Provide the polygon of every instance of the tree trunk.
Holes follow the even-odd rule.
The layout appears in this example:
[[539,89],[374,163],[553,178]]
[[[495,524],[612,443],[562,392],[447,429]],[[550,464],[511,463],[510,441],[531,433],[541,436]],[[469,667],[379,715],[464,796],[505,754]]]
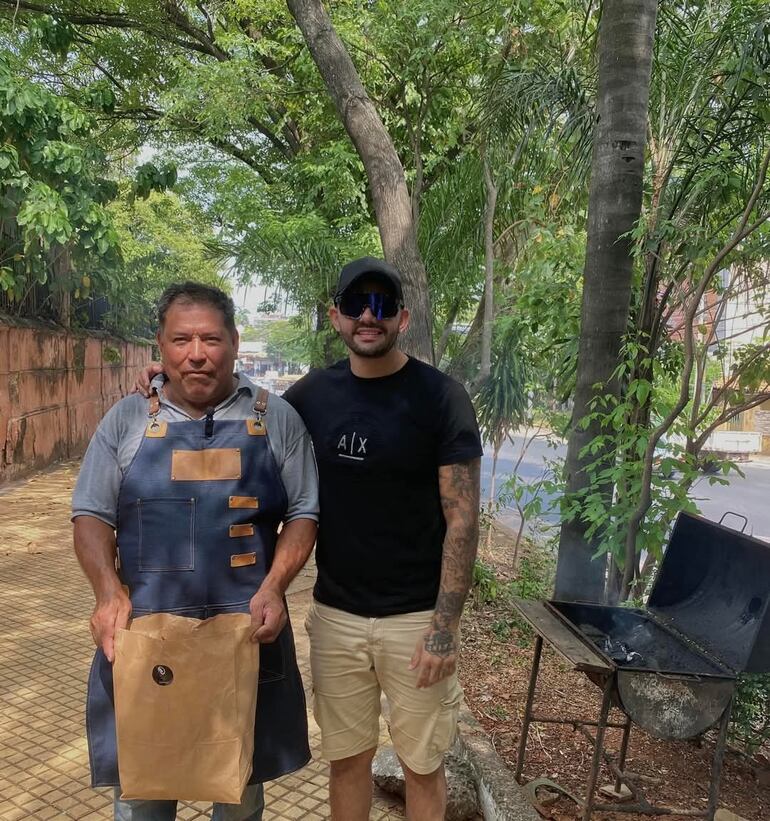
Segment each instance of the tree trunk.
[[364,165],[368,179],[385,258],[399,269],[403,276],[405,302],[411,313],[410,327],[403,338],[402,346],[405,351],[427,362],[433,362],[432,325],[427,277],[417,242],[411,203],[403,168],[389,134],[365,90],[355,67],[320,0],[287,0],[288,6],[302,33],[312,57],[317,66],[340,118]]
[[483,320],[485,309],[485,299],[483,294],[477,306],[474,317],[456,354],[446,368],[447,374],[468,386],[470,392],[473,396],[478,386],[478,372],[476,364],[479,360]]
[[495,494],[496,490],[495,486],[496,474],[499,453],[503,443],[504,439],[501,439],[493,443],[493,457],[491,473],[488,506],[489,519],[486,543],[487,551],[491,550],[492,537],[494,517],[493,514],[493,509],[495,501]]
[[[604,0],[599,41],[599,84],[589,197],[588,235],[584,279],[576,388],[565,468],[567,494],[574,494],[590,486],[586,465],[599,457],[610,465],[616,453],[611,445],[584,458],[579,453],[604,430],[597,421],[584,428],[578,423],[590,413],[591,401],[598,395],[619,395],[619,382],[611,377],[617,366],[622,339],[627,328],[632,280],[631,241],[627,235],[639,219],[641,207],[650,76],[657,4],[655,0]],[[599,537],[586,538],[587,523],[579,516],[562,526],[555,589],[556,598],[600,601],[604,596],[607,556],[592,561]],[[609,485],[599,489],[610,501],[613,488]]]
[[482,155],[485,189],[484,237],[485,253],[485,274],[484,307],[479,378],[479,384],[489,377],[491,370],[491,358],[492,336],[494,317],[494,220],[497,197],[497,191],[487,157],[482,150]]
[[442,359],[450,338],[453,328],[455,320],[459,311],[460,301],[458,298],[451,306],[447,314],[444,322],[444,326],[435,350],[435,366],[440,368]]
[[[329,333],[324,333],[322,337],[321,358],[320,362],[316,362],[310,363],[314,366],[327,367],[332,366],[337,358],[334,348],[334,337]],[[328,305],[326,301],[322,300],[317,300],[316,305],[315,333],[318,335],[323,331],[328,320]]]

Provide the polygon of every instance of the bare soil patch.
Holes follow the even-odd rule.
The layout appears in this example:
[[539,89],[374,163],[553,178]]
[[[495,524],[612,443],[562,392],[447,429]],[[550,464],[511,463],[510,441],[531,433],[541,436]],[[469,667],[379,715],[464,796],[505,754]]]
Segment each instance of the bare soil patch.
[[[469,707],[488,734],[496,750],[513,774],[533,652],[533,638],[528,628],[516,620],[504,594],[481,606],[469,604],[463,622],[463,649],[460,662],[460,675]],[[648,799],[654,803],[691,810],[706,809],[715,741],[713,733],[694,741],[670,742],[655,739],[633,726],[626,768],[651,779],[645,790]],[[583,736],[566,725],[540,725],[531,726],[524,774],[526,780],[546,776],[582,799],[590,768],[592,749]],[[574,671],[545,645],[535,703],[539,714],[597,720],[601,691],[583,675]],[[750,821],[770,820],[770,771],[763,755],[751,761],[736,750],[729,749],[725,756],[719,805]],[[512,545],[509,533],[495,529],[490,550],[482,543],[480,558],[495,571],[495,578],[503,585],[514,578],[510,564]],[[575,804],[565,797],[547,808],[553,821],[571,821],[581,817]],[[644,821],[652,816],[614,813],[594,813],[594,821]],[[621,730],[607,731],[607,749],[613,751],[619,748]],[[614,780],[605,766],[600,777],[601,786]],[[670,815],[671,821],[685,821],[685,815]],[[611,717],[621,720],[621,712]]]

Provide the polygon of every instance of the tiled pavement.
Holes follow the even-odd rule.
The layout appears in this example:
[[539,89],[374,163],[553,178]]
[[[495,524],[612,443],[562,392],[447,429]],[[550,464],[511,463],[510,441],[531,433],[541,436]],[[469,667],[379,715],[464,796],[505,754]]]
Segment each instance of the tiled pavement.
[[[93,650],[87,625],[93,598],[71,550],[70,495],[79,466],[71,461],[0,491],[0,821],[31,819],[111,819],[111,791],[90,789],[88,778],[88,758],[83,717],[87,674]],[[304,819],[311,821],[328,818],[326,765],[318,759],[318,729],[309,714],[313,760],[304,770],[267,785],[265,820]],[[297,640],[298,655],[306,687],[310,682],[306,637],[302,626],[313,580],[312,567],[297,577],[288,597]],[[371,818],[380,821],[405,817],[397,800],[378,793]],[[179,804],[178,819],[207,819],[206,804]]]

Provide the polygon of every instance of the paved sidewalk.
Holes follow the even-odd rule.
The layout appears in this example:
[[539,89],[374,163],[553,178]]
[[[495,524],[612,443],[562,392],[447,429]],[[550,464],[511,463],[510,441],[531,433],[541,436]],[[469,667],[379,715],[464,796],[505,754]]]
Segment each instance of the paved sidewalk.
[[[93,597],[71,549],[70,498],[79,463],[69,462],[0,491],[0,821],[28,819],[111,819],[111,790],[90,788],[84,722],[84,705],[87,676],[93,650],[87,623]],[[304,770],[267,785],[265,820],[296,819],[315,821],[328,818],[327,766],[318,760],[319,732],[309,712],[313,760]],[[310,682],[307,641],[303,626],[313,580],[313,570],[309,567],[296,579],[290,591],[289,604],[296,635],[298,656],[306,688]],[[376,821],[404,818],[398,801],[378,792],[371,818]],[[208,805],[179,803],[178,819],[207,819]]]

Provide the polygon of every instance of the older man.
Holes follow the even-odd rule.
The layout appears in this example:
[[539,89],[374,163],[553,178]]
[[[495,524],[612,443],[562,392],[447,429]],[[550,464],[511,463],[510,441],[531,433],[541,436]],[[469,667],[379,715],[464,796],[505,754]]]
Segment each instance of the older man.
[[250,612],[261,655],[253,774],[240,805],[214,805],[212,820],[259,821],[263,813],[262,783],[297,769],[309,760],[305,704],[284,597],[287,586],[306,561],[315,540],[318,512],[316,471],[308,434],[298,415],[287,403],[233,373],[238,344],[232,301],[222,291],[190,282],[168,288],[160,299],[158,341],[166,378],[155,378],[149,400],[133,394],[116,404],[106,415],[90,443],[73,497],[75,551],[96,595],[90,627],[97,649],[89,680],[87,719],[93,786],[115,785],[115,818],[119,821],[172,821],[176,812],[176,801],[121,801],[119,788],[112,689],[115,632],[132,616],[163,611],[202,619],[223,612]]

